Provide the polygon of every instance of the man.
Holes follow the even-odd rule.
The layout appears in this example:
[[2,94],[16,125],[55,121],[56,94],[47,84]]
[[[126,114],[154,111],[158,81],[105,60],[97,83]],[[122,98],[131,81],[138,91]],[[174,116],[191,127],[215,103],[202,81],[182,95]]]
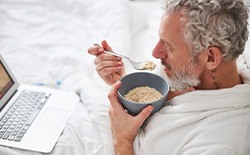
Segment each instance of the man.
[[151,155],[158,154],[178,155],[180,154],[191,155],[204,154],[209,155],[250,154],[250,71],[246,68],[237,69],[236,59],[243,53],[246,41],[248,36],[247,23],[248,14],[247,9],[242,0],[168,0],[161,22],[159,30],[159,40],[152,53],[154,57],[161,60],[166,75],[166,79],[170,85],[171,91],[168,98],[167,105],[155,114],[149,117],[153,107],[149,106],[136,116],[129,116],[121,105],[117,97],[117,90],[120,85],[119,81],[125,73],[125,69],[121,58],[108,55],[103,53],[103,49],[112,50],[105,40],[102,43],[102,47],[94,46],[90,47],[88,52],[96,56],[95,62],[97,71],[101,78],[109,85],[113,85],[108,96],[111,104],[109,112],[110,116],[116,154],[147,154]]

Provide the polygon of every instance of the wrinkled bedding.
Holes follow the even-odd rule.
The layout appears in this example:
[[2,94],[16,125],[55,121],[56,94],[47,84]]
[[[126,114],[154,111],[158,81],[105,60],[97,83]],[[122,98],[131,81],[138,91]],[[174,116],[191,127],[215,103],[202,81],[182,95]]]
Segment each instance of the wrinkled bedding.
[[[79,94],[80,102],[67,123],[63,132],[54,148],[50,154],[52,155],[73,154],[90,155],[114,155],[112,137],[108,114],[109,103],[106,97],[109,87],[104,84],[95,72],[95,68],[93,63],[94,57],[86,53],[88,48],[95,43],[99,43],[105,38],[115,50],[121,51],[126,55],[130,55],[133,43],[148,26],[147,16],[149,18],[149,12],[161,12],[160,5],[155,1],[135,2],[124,0],[29,0],[0,0],[0,53],[6,61],[19,82],[27,84],[41,85],[70,91],[74,91]],[[24,155],[43,154],[41,153],[0,146],[0,154],[9,155]],[[138,58],[134,57],[135,61]]]
[[[27,84],[41,85],[76,92],[81,100],[68,121],[62,134],[50,155],[61,155],[65,154],[78,155],[113,155],[114,151],[108,113],[109,103],[107,98],[107,94],[109,87],[100,79],[95,71],[95,67],[93,63],[94,57],[86,53],[88,47],[105,39],[109,42],[113,49],[131,57],[138,61],[146,59],[159,63],[151,55],[151,51],[158,38],[157,32],[162,10],[158,1],[139,1],[117,0],[0,0],[0,54],[3,56],[19,82]],[[40,155],[41,153],[0,146],[0,155]],[[243,54],[244,62],[249,64],[250,46],[248,43],[244,56]],[[134,72],[131,66],[126,61],[127,72]]]

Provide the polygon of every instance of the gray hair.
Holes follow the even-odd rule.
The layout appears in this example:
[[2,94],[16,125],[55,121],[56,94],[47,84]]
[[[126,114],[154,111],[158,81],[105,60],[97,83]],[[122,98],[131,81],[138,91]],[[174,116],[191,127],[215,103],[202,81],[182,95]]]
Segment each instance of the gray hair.
[[247,22],[248,16],[248,9],[244,4],[243,0],[166,0],[168,1],[165,8],[167,13],[178,12],[182,13],[183,17],[187,17],[187,23],[185,28],[183,29],[185,36],[184,36],[190,48],[190,51],[194,58],[202,51],[210,46],[215,46],[221,49],[224,62],[225,61],[235,60],[239,55],[243,53],[248,36]]

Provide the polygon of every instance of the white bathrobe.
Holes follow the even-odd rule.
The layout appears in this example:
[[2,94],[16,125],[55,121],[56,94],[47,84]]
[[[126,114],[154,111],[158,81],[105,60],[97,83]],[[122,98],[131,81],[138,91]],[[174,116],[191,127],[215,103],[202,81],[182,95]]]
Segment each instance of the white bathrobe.
[[215,90],[195,91],[178,96],[168,102],[166,106],[148,119],[140,130],[134,142],[135,153],[143,155],[250,155],[250,71],[246,65],[242,65],[239,71],[244,83],[228,89]]

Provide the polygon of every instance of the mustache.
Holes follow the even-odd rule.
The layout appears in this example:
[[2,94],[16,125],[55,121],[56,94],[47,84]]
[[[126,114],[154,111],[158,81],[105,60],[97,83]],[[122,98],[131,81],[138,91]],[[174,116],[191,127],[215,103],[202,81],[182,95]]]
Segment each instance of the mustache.
[[163,60],[161,60],[161,64],[167,68],[168,70],[172,70],[172,66],[168,64]]

